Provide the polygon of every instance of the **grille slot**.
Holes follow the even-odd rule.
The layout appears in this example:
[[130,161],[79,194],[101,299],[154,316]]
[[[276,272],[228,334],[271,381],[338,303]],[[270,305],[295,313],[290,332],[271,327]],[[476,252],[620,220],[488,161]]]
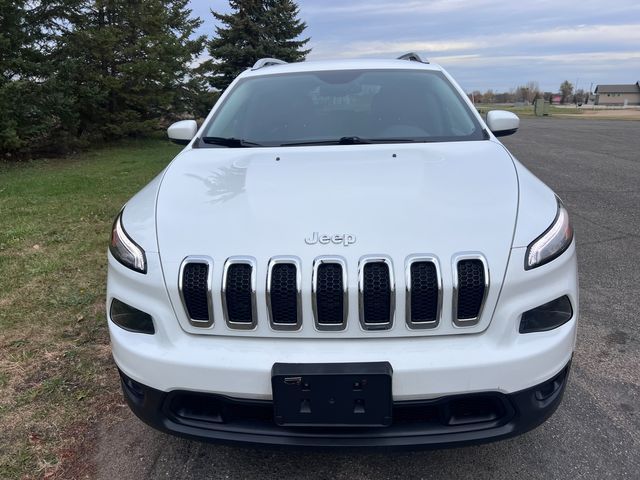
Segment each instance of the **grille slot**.
[[468,326],[477,323],[480,317],[488,289],[488,271],[483,258],[462,258],[457,261],[456,290],[454,293],[454,299],[455,303],[454,308],[456,324]]
[[346,262],[341,257],[320,257],[314,262],[312,286],[313,306],[317,328],[321,330],[343,330],[346,326],[348,307]]
[[432,257],[419,257],[410,257],[407,262],[407,311],[406,315],[408,325],[413,328],[432,328],[438,325],[442,298],[442,293],[441,282],[438,265],[436,259]]
[[369,257],[361,260],[359,276],[360,317],[363,328],[368,329],[389,329],[392,325],[395,305],[394,298],[394,285],[391,260],[385,257]]
[[251,329],[255,327],[257,319],[256,304],[255,260],[251,257],[230,257],[225,263],[223,274],[222,287],[221,293],[224,313],[227,324],[232,328],[243,329]]
[[183,261],[179,278],[179,291],[189,320],[192,325],[201,327],[206,326],[210,326],[213,322],[213,317],[211,299],[211,278],[213,263],[210,259],[201,257],[188,257]]
[[278,257],[272,259],[269,265],[267,283],[267,300],[271,324],[274,329],[285,330],[296,330],[300,328],[301,324],[300,271],[300,263],[297,259],[288,257],[284,258]]

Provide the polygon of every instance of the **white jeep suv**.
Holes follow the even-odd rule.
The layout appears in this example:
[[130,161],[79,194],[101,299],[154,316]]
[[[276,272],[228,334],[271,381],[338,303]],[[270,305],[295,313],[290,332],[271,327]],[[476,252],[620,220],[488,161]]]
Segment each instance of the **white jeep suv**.
[[456,82],[440,67],[409,54],[398,59],[294,63],[265,58],[239,76],[224,93],[200,128],[191,120],[171,125],[168,137],[187,146],[163,171],[127,203],[114,222],[109,253],[107,308],[114,360],[120,370],[125,398],[138,417],[160,430],[192,438],[273,445],[332,447],[379,447],[446,446],[505,438],[532,429],[550,416],[562,401],[577,332],[578,298],[575,244],[567,212],[555,194],[521,165],[495,137],[516,132],[520,120],[510,112],[491,111],[483,121]]

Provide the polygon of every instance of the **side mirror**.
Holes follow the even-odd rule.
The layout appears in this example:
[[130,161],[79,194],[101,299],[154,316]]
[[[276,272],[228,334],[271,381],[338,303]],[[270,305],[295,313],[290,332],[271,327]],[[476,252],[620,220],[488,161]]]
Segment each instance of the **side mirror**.
[[195,120],[183,120],[172,124],[167,130],[168,138],[174,143],[182,145],[186,145],[193,139],[197,132],[198,128],[197,124]]
[[511,112],[502,110],[492,110],[487,113],[486,121],[487,125],[491,131],[496,137],[505,136],[513,134],[518,130],[520,121],[518,116]]

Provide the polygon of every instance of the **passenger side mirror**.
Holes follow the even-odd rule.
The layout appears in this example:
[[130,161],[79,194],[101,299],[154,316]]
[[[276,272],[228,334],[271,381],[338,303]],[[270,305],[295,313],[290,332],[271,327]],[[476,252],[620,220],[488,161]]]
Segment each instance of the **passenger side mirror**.
[[487,113],[486,121],[487,125],[491,131],[496,137],[505,136],[513,134],[518,130],[520,121],[518,116],[511,112],[502,110],[492,110]]
[[173,123],[167,130],[168,138],[174,143],[182,145],[187,145],[193,138],[196,135],[198,128],[197,124],[195,120],[183,120]]

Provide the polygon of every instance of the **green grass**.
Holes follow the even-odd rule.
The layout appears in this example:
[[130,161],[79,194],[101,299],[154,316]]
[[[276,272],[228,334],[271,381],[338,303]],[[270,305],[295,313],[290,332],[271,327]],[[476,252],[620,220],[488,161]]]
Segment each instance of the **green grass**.
[[104,309],[107,245],[111,223],[123,203],[164,168],[180,149],[162,140],[145,140],[128,142],[63,159],[43,160],[14,164],[0,164],[0,433],[0,478],[33,478],[62,472],[64,460],[77,450],[83,428],[118,395],[118,385],[114,367],[111,363]]

